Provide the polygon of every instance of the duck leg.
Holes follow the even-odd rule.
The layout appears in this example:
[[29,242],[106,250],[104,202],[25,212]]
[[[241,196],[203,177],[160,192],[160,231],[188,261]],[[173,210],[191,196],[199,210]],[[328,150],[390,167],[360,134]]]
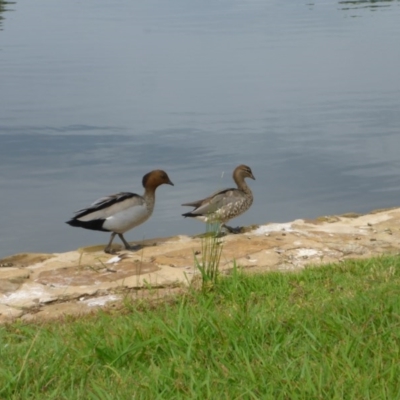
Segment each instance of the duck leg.
[[123,234],[118,234],[119,237],[124,244],[126,249],[129,250],[134,250],[140,248],[140,246],[133,246],[129,245],[129,244],[125,239],[123,236]]
[[110,238],[110,240],[108,244],[104,250],[105,253],[111,254],[113,253],[111,249],[111,245],[116,234],[115,232],[112,232]]
[[126,249],[130,249],[131,247],[127,241],[125,239],[123,235],[124,234],[118,234],[119,237],[123,243]]

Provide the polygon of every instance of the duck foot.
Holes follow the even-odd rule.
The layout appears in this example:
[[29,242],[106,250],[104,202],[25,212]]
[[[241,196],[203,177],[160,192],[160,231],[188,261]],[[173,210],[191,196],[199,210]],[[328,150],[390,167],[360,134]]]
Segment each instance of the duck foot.
[[128,243],[125,239],[123,235],[124,234],[118,234],[119,238],[120,238],[124,245],[126,250],[131,250],[136,251],[142,248],[142,246],[138,245],[133,246]]
[[[104,250],[105,253],[114,255],[115,254],[119,254],[121,250],[122,249],[114,249],[111,247],[107,246]],[[134,245],[136,246],[127,245],[129,246],[125,246],[124,250],[131,251],[137,251],[143,248],[143,246],[139,245]]]
[[108,246],[104,248],[104,252],[107,254],[117,254],[117,251],[113,249],[109,246]]
[[133,251],[137,251],[143,248],[143,246],[139,245],[133,245],[135,246],[130,245],[129,246],[125,246],[125,249],[128,250]]
[[226,229],[229,233],[234,234],[238,234],[242,233],[242,227],[239,227],[239,226],[235,228],[228,226],[224,224],[224,225],[221,226]]

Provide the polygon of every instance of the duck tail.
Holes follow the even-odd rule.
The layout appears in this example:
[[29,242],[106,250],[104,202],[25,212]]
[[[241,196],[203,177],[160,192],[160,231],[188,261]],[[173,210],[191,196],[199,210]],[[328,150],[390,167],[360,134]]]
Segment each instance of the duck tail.
[[82,221],[78,219],[74,218],[73,218],[65,222],[71,226],[75,227],[79,227],[91,230],[102,231],[108,232],[108,230],[103,228],[104,219],[98,219],[87,221]]
[[185,217],[185,218],[188,217],[192,217],[196,218],[194,217],[199,217],[199,215],[197,215],[191,212],[188,212],[181,215]]

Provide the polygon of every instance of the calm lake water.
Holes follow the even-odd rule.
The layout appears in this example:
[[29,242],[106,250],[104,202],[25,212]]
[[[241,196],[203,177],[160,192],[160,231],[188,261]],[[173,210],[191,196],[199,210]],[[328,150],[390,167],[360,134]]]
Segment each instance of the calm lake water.
[[22,1],[6,4],[0,0],[0,204],[1,214],[0,257],[19,252],[60,252],[109,241],[109,234],[69,227],[65,222],[75,210],[85,207],[97,198],[120,191],[142,192],[141,177],[154,168],[164,168],[176,186],[160,186],[154,216],[142,226],[125,234],[128,240],[204,232],[205,226],[198,221],[186,220],[179,214],[188,210],[179,204],[211,194],[216,189],[232,186],[231,172],[240,162],[250,165],[257,180],[249,182],[255,197],[254,205],[247,213],[232,221],[233,226],[285,221],[348,212],[366,212],[373,209],[400,205],[400,1],[313,1],[285,0],[223,1],[152,0],[144,2],[126,0],[70,1],[50,0]]

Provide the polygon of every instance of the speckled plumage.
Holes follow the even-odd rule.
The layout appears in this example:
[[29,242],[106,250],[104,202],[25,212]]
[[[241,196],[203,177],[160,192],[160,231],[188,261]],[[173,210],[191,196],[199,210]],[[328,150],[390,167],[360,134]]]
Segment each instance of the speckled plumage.
[[155,189],[162,184],[168,184],[173,185],[168,176],[163,170],[154,170],[144,176],[142,182],[145,191],[142,197],[135,193],[123,192],[104,197],[99,199],[86,208],[76,212],[73,218],[65,223],[75,227],[81,227],[86,229],[111,232],[110,240],[104,251],[107,253],[111,253],[111,245],[116,233],[124,243],[126,250],[131,248],[124,238],[123,233],[143,223],[152,215],[155,202]]
[[181,215],[185,217],[190,217],[198,219],[204,222],[220,222],[223,226],[230,220],[242,214],[249,209],[253,202],[253,195],[250,189],[245,182],[245,178],[255,179],[250,168],[245,165],[239,165],[233,172],[233,179],[238,187],[219,191],[204,199],[188,203],[181,204],[184,206],[189,206],[196,207],[192,211]]

